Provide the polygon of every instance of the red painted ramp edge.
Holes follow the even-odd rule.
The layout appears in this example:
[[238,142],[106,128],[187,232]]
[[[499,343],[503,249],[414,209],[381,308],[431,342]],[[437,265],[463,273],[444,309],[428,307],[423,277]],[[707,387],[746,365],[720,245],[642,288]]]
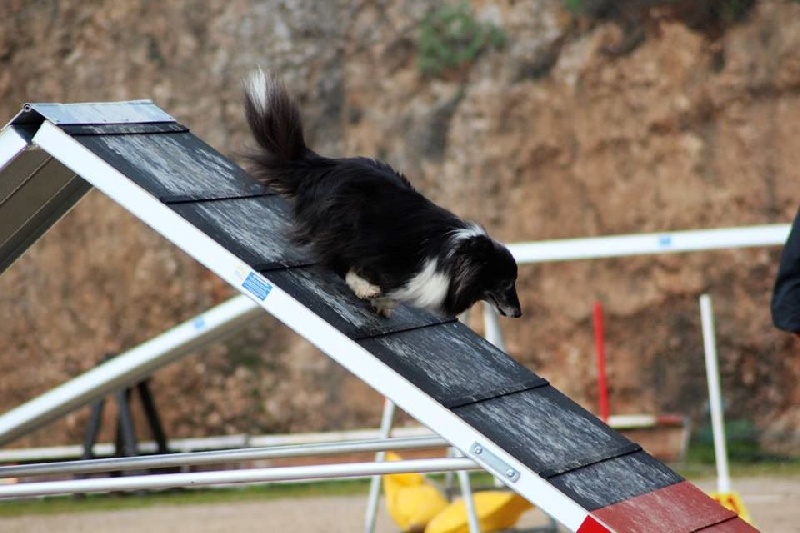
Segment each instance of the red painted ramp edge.
[[686,481],[647,493],[591,512],[578,529],[578,533],[668,533],[690,533],[694,532],[713,533],[750,533],[759,531],[736,516],[736,514],[720,505],[692,484]]

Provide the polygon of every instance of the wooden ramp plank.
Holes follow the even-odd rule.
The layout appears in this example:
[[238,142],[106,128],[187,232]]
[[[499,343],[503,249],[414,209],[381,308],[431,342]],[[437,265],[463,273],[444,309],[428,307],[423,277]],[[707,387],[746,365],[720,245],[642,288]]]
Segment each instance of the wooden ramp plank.
[[111,102],[64,103],[34,103],[26,104],[17,116],[11,122],[15,124],[41,123],[43,117],[52,123],[60,126],[88,124],[162,123],[176,121],[173,117],[149,100],[131,100],[133,101]]
[[166,133],[188,133],[189,129],[185,126],[176,122],[155,122],[153,123],[90,124],[68,125],[61,126],[62,130],[72,136],[87,135],[122,135]]
[[655,491],[685,481],[682,477],[642,450],[629,454],[612,458],[569,471],[549,479],[554,486],[580,503],[582,507],[590,511],[608,507],[622,501]]
[[278,196],[261,196],[251,198],[172,204],[171,208],[255,269],[263,272],[273,269],[312,264],[314,260],[307,251],[296,247],[291,242],[289,232],[291,216],[288,205]]
[[638,451],[640,447],[606,425],[554,388],[549,386],[507,395],[455,409],[456,414],[480,431],[492,435],[504,449],[545,478],[611,458]]
[[339,276],[318,266],[310,266],[268,272],[269,280],[352,339],[360,339],[439,324],[452,321],[424,311],[401,305],[397,307],[390,320],[378,315],[366,301],[357,299],[351,290]]
[[737,516],[736,517],[697,531],[700,533],[752,533],[760,531],[757,528]]
[[166,202],[178,200],[235,198],[257,194],[266,194],[270,192],[266,187],[254,181],[239,167],[194,135],[188,132],[181,133],[150,135],[77,135],[75,139],[133,181],[158,198]]
[[[725,526],[729,522],[735,522],[737,517],[733,512],[721,506],[689,482],[683,481],[620,502],[591,512],[591,518],[613,531],[629,533],[674,532],[718,531],[745,532],[758,531],[742,521]],[[732,527],[737,529],[716,529]],[[583,533],[583,529],[578,530]]]
[[[360,345],[439,402],[449,408],[547,384],[546,380],[534,374],[460,323],[452,323],[419,329],[362,340]],[[497,425],[488,435],[504,432],[510,429]]]

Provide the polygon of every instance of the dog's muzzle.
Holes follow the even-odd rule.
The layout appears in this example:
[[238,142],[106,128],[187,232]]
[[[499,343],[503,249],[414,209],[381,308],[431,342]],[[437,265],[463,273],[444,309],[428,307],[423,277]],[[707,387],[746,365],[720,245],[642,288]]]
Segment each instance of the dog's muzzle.
[[504,291],[499,291],[488,295],[487,301],[492,304],[498,313],[506,317],[519,318],[522,314],[520,304],[515,288],[513,286],[511,289]]

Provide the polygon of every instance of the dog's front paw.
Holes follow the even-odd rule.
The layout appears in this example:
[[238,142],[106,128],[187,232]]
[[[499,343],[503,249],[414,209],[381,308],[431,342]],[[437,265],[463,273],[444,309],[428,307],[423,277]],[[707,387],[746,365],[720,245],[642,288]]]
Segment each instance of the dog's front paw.
[[357,297],[361,299],[368,299],[377,298],[381,293],[380,287],[374,285],[351,270],[345,275],[345,281]]
[[381,316],[387,318],[391,318],[393,311],[397,306],[397,302],[395,300],[388,298],[375,298],[370,300],[370,303],[375,311]]

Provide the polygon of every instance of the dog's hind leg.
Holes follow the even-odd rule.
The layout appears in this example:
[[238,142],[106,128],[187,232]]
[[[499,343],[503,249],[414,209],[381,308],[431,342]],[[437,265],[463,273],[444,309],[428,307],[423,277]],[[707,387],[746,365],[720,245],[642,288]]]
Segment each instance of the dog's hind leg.
[[380,287],[374,285],[351,270],[346,273],[345,281],[357,297],[361,299],[373,299],[378,297],[381,293]]

